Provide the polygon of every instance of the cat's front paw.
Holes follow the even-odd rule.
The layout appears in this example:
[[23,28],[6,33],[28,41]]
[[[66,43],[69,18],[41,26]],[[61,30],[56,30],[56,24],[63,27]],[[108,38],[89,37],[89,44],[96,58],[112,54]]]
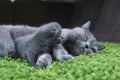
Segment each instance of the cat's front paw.
[[41,67],[41,68],[49,66],[52,62],[52,58],[50,54],[48,53],[44,53],[46,54],[40,55],[39,54],[36,64],[37,67]]
[[36,64],[37,67],[41,67],[41,68],[49,66],[49,64],[47,62],[43,61],[37,61]]
[[71,55],[61,55],[59,59],[60,62],[69,61],[67,60],[72,59],[75,58]]

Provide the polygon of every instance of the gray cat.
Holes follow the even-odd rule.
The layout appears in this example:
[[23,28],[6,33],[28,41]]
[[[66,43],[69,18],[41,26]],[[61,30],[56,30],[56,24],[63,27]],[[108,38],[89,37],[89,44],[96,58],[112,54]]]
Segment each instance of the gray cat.
[[[50,54],[51,54],[52,51],[54,46],[57,44],[59,44],[61,40],[61,27],[58,23],[52,22],[50,23],[49,23],[38,28],[36,32],[32,34],[21,37],[16,38],[15,41],[16,49],[18,54],[22,59],[26,59],[30,64],[30,65],[35,66],[46,67],[50,64],[52,59]],[[37,59],[40,60],[40,61],[37,61]],[[37,63],[39,62],[39,64]]]

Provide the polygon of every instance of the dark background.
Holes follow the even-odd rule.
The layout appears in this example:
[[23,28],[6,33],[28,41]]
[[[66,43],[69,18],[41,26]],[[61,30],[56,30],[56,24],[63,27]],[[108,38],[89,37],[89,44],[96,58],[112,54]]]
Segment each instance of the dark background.
[[39,0],[17,0],[13,3],[10,2],[10,0],[0,0],[0,24],[14,24],[12,25],[21,24],[26,24],[32,26],[38,26],[45,23],[53,21],[56,21],[60,23],[63,27],[68,28],[72,28],[76,26],[80,26],[84,23],[89,20],[92,21],[92,24],[90,29],[97,39],[97,40],[104,41],[120,42],[120,0],[77,0],[77,1],[73,3],[69,3],[63,2],[64,3],[52,2],[43,2]]

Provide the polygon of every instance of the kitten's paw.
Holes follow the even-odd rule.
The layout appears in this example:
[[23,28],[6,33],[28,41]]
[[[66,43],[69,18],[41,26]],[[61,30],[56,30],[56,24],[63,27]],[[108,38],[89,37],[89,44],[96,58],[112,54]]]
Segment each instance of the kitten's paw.
[[49,64],[47,62],[43,61],[37,61],[36,64],[37,67],[41,67],[41,68],[49,66]]
[[71,59],[75,58],[71,55],[61,55],[59,61],[62,62],[66,61],[70,59]]
[[42,67],[47,67],[48,66],[52,63],[52,59],[51,55],[46,53],[47,54],[39,55],[36,63],[36,66],[40,67],[44,68]]

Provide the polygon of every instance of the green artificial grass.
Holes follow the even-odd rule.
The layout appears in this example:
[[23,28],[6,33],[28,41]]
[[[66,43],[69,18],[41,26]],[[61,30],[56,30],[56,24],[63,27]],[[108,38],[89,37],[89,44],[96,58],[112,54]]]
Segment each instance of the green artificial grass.
[[106,42],[102,42],[103,45],[104,43],[106,47],[107,48],[94,54],[88,55],[82,55],[78,56],[71,60],[67,61],[63,63],[61,63],[58,61],[54,61],[49,67],[42,69],[29,66],[29,64],[25,61],[18,59],[13,59],[9,57],[8,56],[4,58],[0,58],[0,80],[120,80],[120,43],[114,43]]

